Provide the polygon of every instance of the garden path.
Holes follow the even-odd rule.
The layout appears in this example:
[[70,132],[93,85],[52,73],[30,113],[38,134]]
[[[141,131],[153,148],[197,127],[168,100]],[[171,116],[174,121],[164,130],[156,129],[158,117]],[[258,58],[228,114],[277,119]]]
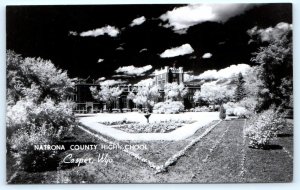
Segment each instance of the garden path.
[[116,121],[124,119],[130,121],[147,122],[143,114],[137,113],[108,114],[97,114],[92,116],[82,117],[79,118],[79,122],[83,125],[95,131],[118,140],[144,141],[163,140],[171,141],[176,140],[182,140],[187,138],[193,135],[197,130],[213,121],[214,120],[218,120],[218,112],[191,112],[193,113],[171,114],[152,114],[150,118],[150,122],[156,122],[162,120],[178,119],[189,120],[195,120],[195,122],[191,124],[187,124],[175,130],[168,133],[129,133],[104,125],[98,122],[109,121]]

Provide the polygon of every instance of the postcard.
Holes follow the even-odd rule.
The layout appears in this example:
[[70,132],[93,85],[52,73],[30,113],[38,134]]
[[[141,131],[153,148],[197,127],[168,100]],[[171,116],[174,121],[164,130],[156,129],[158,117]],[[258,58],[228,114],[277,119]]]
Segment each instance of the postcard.
[[6,164],[7,184],[45,184],[160,183],[285,183],[293,181],[293,24],[291,3],[236,4],[187,4],[49,5],[11,5],[6,7],[6,76],[7,82],[6,145],[7,149]]

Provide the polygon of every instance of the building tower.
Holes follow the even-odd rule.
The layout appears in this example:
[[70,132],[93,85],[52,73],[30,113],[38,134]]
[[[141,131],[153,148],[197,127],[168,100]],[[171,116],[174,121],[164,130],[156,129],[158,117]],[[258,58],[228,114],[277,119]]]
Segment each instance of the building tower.
[[159,86],[162,90],[163,89],[165,84],[167,83],[171,83],[175,82],[178,84],[180,84],[184,82],[183,73],[183,67],[176,68],[175,65],[173,67],[165,66],[165,68],[160,70],[155,70],[155,76],[154,81],[155,85]]

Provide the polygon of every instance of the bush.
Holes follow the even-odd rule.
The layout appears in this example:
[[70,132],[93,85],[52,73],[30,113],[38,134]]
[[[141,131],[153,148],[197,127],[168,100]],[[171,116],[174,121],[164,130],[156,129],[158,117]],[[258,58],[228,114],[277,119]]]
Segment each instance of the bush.
[[239,102],[238,103],[239,106],[243,107],[250,112],[254,113],[257,106],[258,101],[257,100],[255,97],[249,97],[245,98]]
[[160,102],[155,104],[153,108],[153,113],[157,113],[162,114],[166,113],[167,114],[173,114],[178,113],[184,111],[184,106],[182,102],[178,101],[167,101],[165,102]]
[[237,116],[239,117],[237,118],[248,118],[253,114],[245,108],[243,107],[237,107],[233,109],[233,114]]
[[196,107],[192,110],[195,112],[209,112],[210,110],[207,106],[203,106],[201,107]]
[[110,126],[114,125],[118,125],[127,124],[138,123],[134,121],[128,121],[127,118],[125,118],[119,121],[108,121],[98,122],[104,125]]
[[54,143],[54,139],[53,136],[55,136],[54,128],[44,125],[42,127],[38,127],[33,125],[26,130],[21,128],[14,132],[9,140],[9,144],[11,145],[11,149],[14,157],[15,157],[20,168],[24,169],[26,171],[32,172],[50,170],[55,170],[59,162],[59,160],[57,156],[58,152],[57,151],[41,150],[34,150],[34,145],[50,145]]
[[251,103],[252,101],[248,99],[244,100],[243,100],[237,103],[229,102],[223,105],[226,110],[226,114],[230,116],[238,116],[238,118],[249,118],[253,115],[254,111],[254,107],[252,106],[256,103],[252,104]]
[[220,108],[219,118],[223,120],[226,118],[226,110],[223,106],[223,104]]
[[246,136],[250,139],[249,146],[255,148],[262,148],[262,149],[266,148],[269,144],[271,139],[277,136],[278,133],[280,129],[284,126],[285,122],[281,114],[277,113],[274,109],[270,109],[266,111],[265,111],[258,115],[253,116],[249,121],[247,127],[246,132]]
[[226,110],[226,114],[230,116],[234,116],[234,109],[238,106],[236,104],[232,102],[227,102],[229,103],[223,104],[223,106]]
[[72,94],[74,86],[74,80],[69,78],[67,72],[56,68],[54,64],[50,61],[39,58],[23,58],[19,55],[13,52],[8,50],[6,55],[7,75],[7,111],[6,120],[8,149],[16,159],[17,165],[22,168],[29,171],[37,171],[41,169],[49,169],[50,160],[53,161],[57,152],[47,151],[49,152],[39,151],[34,151],[33,145],[43,145],[54,144],[59,141],[62,136],[69,132],[75,124],[75,117],[73,113],[73,103],[67,100]]
[[69,102],[62,102],[55,104],[50,98],[40,104],[36,104],[30,100],[20,100],[15,105],[7,107],[7,128],[9,140],[8,141],[10,148],[20,167],[21,167],[28,171],[39,171],[43,169],[49,169],[50,165],[56,160],[57,151],[37,151],[33,150],[33,145],[49,145],[54,144],[60,140],[62,136],[66,135],[72,128],[75,124],[75,119],[72,110],[73,103]]

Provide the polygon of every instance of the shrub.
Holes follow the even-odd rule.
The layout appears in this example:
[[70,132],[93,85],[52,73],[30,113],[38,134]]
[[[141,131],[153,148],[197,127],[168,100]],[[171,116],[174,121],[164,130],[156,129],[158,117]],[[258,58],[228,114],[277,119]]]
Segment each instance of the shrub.
[[266,148],[269,144],[271,139],[277,136],[277,135],[279,131],[284,125],[285,121],[282,116],[282,115],[278,113],[273,109],[270,109],[265,111],[258,115],[253,116],[249,121],[247,127],[246,132],[246,136],[250,139],[249,146],[255,148],[262,148],[262,149]]
[[43,126],[39,127],[32,125],[31,127],[27,127],[27,130],[21,128],[14,132],[9,140],[14,157],[15,157],[20,168],[24,169],[26,171],[35,172],[37,171],[54,170],[58,164],[58,159],[57,155],[58,153],[57,151],[41,150],[34,150],[34,145],[42,145],[53,144],[54,142],[55,131],[53,127],[50,127],[45,124]]
[[127,118],[125,118],[119,121],[108,121],[98,122],[104,125],[112,126],[113,125],[118,125],[127,124],[138,123],[134,121],[128,121]]
[[227,102],[229,103],[223,104],[223,106],[226,110],[226,114],[230,116],[234,116],[234,109],[238,106],[236,104],[232,102]]
[[7,128],[9,140],[8,141],[11,150],[19,165],[27,171],[39,171],[42,169],[49,169],[49,165],[55,161],[58,152],[52,151],[33,151],[33,145],[48,145],[54,144],[60,140],[62,136],[66,135],[72,128],[75,124],[75,119],[73,115],[72,108],[73,104],[70,102],[61,102],[57,104],[49,98],[40,104],[36,104],[29,100],[24,100],[24,99],[17,102],[15,105],[7,107]]
[[154,105],[153,110],[154,113],[165,114],[163,113],[170,114],[170,113],[173,114],[178,113],[184,111],[184,106],[182,102],[178,101],[167,101],[165,102],[160,102]]
[[193,111],[196,112],[209,112],[210,110],[207,106],[203,106],[201,107],[195,107]]
[[248,118],[252,115],[251,112],[246,109],[247,108],[241,107],[237,107],[233,109],[233,114],[237,116],[239,117],[237,118]]
[[245,98],[239,102],[238,101],[238,106],[239,104],[242,108],[243,107],[250,112],[254,113],[257,106],[257,102],[258,103],[256,98],[254,97],[247,97]]
[[223,106],[223,104],[220,108],[219,118],[223,120],[226,118],[226,110]]
[[7,68],[7,113],[6,118],[8,150],[15,156],[17,164],[27,170],[32,170],[48,169],[49,164],[51,159],[54,158],[57,152],[48,153],[51,151],[46,152],[33,150],[33,145],[41,145],[54,144],[75,125],[75,117],[73,113],[73,103],[67,100],[72,95],[72,91],[74,87],[74,80],[69,78],[67,72],[56,68],[54,64],[50,61],[39,58],[23,58],[19,55],[8,49],[6,62]]
[[238,118],[249,118],[253,115],[255,106],[256,104],[253,99],[250,99],[246,98],[241,101],[236,103],[232,102],[227,102],[229,103],[224,104],[224,108],[226,109],[226,114],[230,116],[238,116]]

